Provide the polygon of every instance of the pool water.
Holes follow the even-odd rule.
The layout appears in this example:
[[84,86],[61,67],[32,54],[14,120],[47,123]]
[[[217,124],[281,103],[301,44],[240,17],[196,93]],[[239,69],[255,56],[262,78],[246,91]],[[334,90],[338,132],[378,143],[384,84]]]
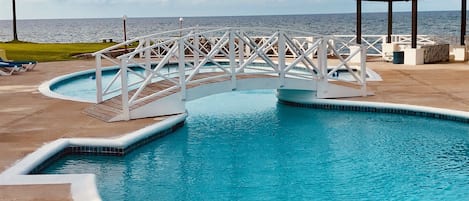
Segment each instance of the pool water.
[[[92,101],[96,101],[96,78],[94,70],[93,72],[85,73],[54,83],[50,87],[51,91],[65,96],[74,98],[78,98],[82,100]],[[110,69],[102,72],[102,79],[103,87],[107,87],[112,81],[114,77],[118,71],[117,69]],[[136,82],[141,80],[141,78],[135,74],[129,73],[127,77],[130,83]],[[120,88],[121,82],[120,76],[115,82],[111,85],[110,90],[115,90]],[[104,99],[108,99],[120,94],[122,92],[118,91],[105,96]],[[133,68],[134,72],[143,75],[144,72],[142,68]],[[132,90],[137,87],[131,87]]]
[[278,104],[273,91],[262,90],[219,94],[193,101],[187,104],[189,116],[184,127],[169,135],[134,151],[124,157],[70,155],[58,161],[43,172],[48,174],[93,173],[97,175],[99,191],[104,200],[464,200],[469,198],[469,124],[419,117],[390,114],[334,111],[300,108]]

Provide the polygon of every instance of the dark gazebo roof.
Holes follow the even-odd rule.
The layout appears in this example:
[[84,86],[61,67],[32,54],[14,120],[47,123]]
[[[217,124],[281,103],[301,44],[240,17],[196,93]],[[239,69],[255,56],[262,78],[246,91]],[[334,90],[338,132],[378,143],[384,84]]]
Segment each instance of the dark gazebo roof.
[[[383,2],[388,2],[388,32],[387,43],[391,43],[392,25],[392,6],[393,2],[405,2],[412,1],[412,34],[411,32],[412,38],[412,48],[416,48],[417,34],[417,4],[418,0],[357,0],[357,28],[356,32],[357,36],[357,44],[361,44],[361,10],[362,4],[361,6],[362,1]],[[467,0],[461,0],[461,36],[460,41],[461,45],[465,45],[466,25]]]
[[365,1],[375,1],[386,2],[393,1],[391,2],[398,1],[411,1],[409,0],[362,0]]

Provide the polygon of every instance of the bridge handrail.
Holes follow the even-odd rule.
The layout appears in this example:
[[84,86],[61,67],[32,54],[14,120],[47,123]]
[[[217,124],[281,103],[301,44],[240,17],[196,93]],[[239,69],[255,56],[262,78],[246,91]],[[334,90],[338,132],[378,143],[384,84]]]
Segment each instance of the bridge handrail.
[[[217,29],[221,30],[228,29],[252,30],[254,28],[250,27],[219,27],[201,26],[197,26],[195,27],[191,27],[180,29],[165,31],[146,35],[134,38],[109,47],[98,51],[93,53],[92,52],[92,56],[95,56],[99,54],[103,54],[111,51],[121,49],[122,47],[127,45],[127,46],[131,45],[135,42],[149,38],[157,37],[158,36],[171,34],[175,34],[187,31],[199,30],[206,29]],[[268,31],[276,30],[281,31],[285,31],[292,32],[300,34],[307,34],[311,35],[311,33],[309,32],[293,30],[278,28],[259,27],[255,29],[258,32],[263,30]],[[314,34],[314,36],[321,36],[318,34]]]
[[198,27],[191,27],[180,29],[165,31],[152,34],[150,34],[134,38],[135,39],[131,39],[109,47],[98,51],[93,53],[92,52],[92,56],[96,56],[96,55],[105,53],[110,52],[110,51],[119,49],[124,46],[133,44],[133,43],[147,38],[151,38],[156,37],[161,35],[165,35],[174,33],[178,33],[186,31],[190,31],[198,29],[211,29],[215,27],[200,27],[196,26]]
[[[114,83],[120,78],[121,85],[112,91],[121,90],[122,106],[123,115],[128,119],[130,115],[130,110],[133,106],[177,89],[181,95],[181,101],[186,99],[186,91],[189,84],[200,83],[221,78],[228,78],[232,88],[236,90],[237,80],[236,75],[263,75],[276,76],[279,81],[279,89],[283,86],[286,78],[293,78],[327,83],[329,79],[342,80],[333,76],[338,69],[347,69],[352,76],[352,82],[360,87],[365,95],[366,88],[364,56],[365,46],[358,46],[345,57],[339,54],[337,49],[333,44],[334,36],[325,36],[299,31],[285,30],[270,28],[251,30],[240,28],[225,27],[216,29],[200,29],[186,28],[184,35],[160,40],[153,39],[154,36],[163,36],[167,34],[177,33],[182,30],[170,31],[158,34],[153,34],[136,38],[126,42],[137,41],[143,44],[138,48],[117,57],[115,62],[120,66],[119,73],[112,79]],[[102,101],[104,94],[108,94],[109,85],[102,91],[101,59],[111,59],[103,56],[106,51],[113,50],[110,47],[96,53],[97,65],[96,72],[98,103]],[[165,80],[169,81],[166,88],[158,90],[151,94],[142,93],[145,88],[156,80]],[[340,60],[340,64],[328,70],[328,50],[336,53],[335,57]],[[360,59],[360,71],[352,70],[351,58],[359,54],[363,55]],[[211,69],[221,73],[207,78],[194,77],[196,75]],[[168,73],[162,72],[163,68],[171,62],[176,62],[178,66],[168,69]],[[128,78],[129,73],[137,75],[137,80],[132,82]],[[134,72],[133,68],[140,68],[144,71],[141,74]],[[269,35],[262,37],[254,36],[255,32]],[[251,65],[260,61],[264,62],[264,66]],[[286,54],[290,54],[291,61],[287,62]],[[135,92],[129,93],[133,86],[137,87]],[[209,69],[205,66],[208,62],[213,64]],[[220,59],[226,60],[226,64],[221,63]],[[122,46],[121,44],[112,47]],[[207,50],[206,45],[210,46]]]

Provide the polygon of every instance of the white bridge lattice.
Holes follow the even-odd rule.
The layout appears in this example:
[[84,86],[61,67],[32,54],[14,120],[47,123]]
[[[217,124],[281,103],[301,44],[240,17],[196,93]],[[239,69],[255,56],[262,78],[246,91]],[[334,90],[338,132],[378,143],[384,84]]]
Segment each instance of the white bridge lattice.
[[[88,114],[106,121],[116,121],[175,114],[185,112],[185,102],[213,94],[237,90],[264,89],[278,89],[279,97],[291,94],[298,97],[311,98],[332,98],[358,96],[366,96],[366,46],[353,46],[345,57],[340,52],[344,47],[335,47],[340,43],[351,43],[332,36],[320,36],[309,33],[274,29],[212,28],[196,27],[160,33],[136,38],[95,53],[96,63],[97,104],[85,110]],[[102,77],[103,69],[103,59],[119,66],[119,70],[110,82],[104,85]],[[124,47],[134,47],[127,53],[114,58],[111,53]],[[349,75],[346,80],[336,74],[340,71],[345,71]],[[352,57],[359,58],[359,63],[351,64]],[[121,94],[106,100],[105,98],[117,92]],[[137,79],[129,81],[129,74]]]

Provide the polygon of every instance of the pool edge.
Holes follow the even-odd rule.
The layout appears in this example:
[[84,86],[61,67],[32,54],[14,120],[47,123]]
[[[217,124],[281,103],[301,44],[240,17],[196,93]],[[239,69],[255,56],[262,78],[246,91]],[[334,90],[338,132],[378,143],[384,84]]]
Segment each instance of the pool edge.
[[300,107],[318,109],[349,111],[366,112],[396,114],[425,117],[433,118],[437,119],[453,121],[465,123],[469,123],[469,112],[457,110],[445,109],[433,107],[421,106],[404,104],[390,103],[371,102],[363,101],[341,100],[332,100],[321,99],[305,101],[299,101],[283,100],[279,99],[279,102],[282,104],[288,105],[296,107]]
[[[115,139],[76,138],[64,139],[58,139],[52,142],[46,144],[17,162],[11,167],[0,174],[0,185],[17,185],[40,184],[71,184],[71,188],[73,200],[101,200],[97,188],[94,174],[81,174],[77,176],[71,175],[27,175],[39,165],[51,157],[63,150],[72,145],[85,146],[107,146],[112,145],[118,147],[129,147],[156,132],[171,128],[176,125],[184,122],[188,114],[186,113],[171,117],[163,121],[127,134]],[[300,107],[311,107],[323,109],[348,110],[354,111],[371,112],[394,113],[406,115],[414,115],[409,112],[428,114],[434,114],[427,117],[437,118],[454,121],[461,121],[457,118],[463,119],[463,122],[469,123],[469,112],[431,107],[401,104],[358,101],[342,100],[320,99],[296,102],[280,100],[278,101]],[[385,109],[382,111],[372,111],[378,109]],[[401,112],[406,110],[406,114]],[[454,118],[445,118],[447,117],[456,117]]]
[[119,149],[136,148],[132,145],[139,144],[144,140],[143,144],[148,143],[145,139],[147,139],[162,132],[166,134],[173,132],[174,127],[182,124],[187,117],[187,113],[172,116],[165,120],[124,135],[118,138],[111,139],[99,138],[64,138],[55,140],[44,145],[17,162],[0,174],[0,185],[29,185],[62,184],[71,184],[71,192],[73,200],[79,201],[102,200],[97,189],[95,175],[93,174],[75,174],[53,175],[29,175],[33,171],[46,161],[72,146],[85,146],[89,147],[100,146],[112,146]]
[[[65,100],[66,100],[89,103],[96,103],[96,100],[90,100],[79,98],[63,95],[55,92],[50,89],[50,87],[54,84],[70,78],[87,74],[91,73],[95,73],[96,70],[93,68],[94,69],[90,69],[76,72],[67,74],[53,78],[53,79],[45,81],[39,85],[38,89],[41,94],[48,97],[53,98]],[[105,67],[102,69],[103,71],[114,70],[120,68],[117,66],[108,66],[110,67]]]

